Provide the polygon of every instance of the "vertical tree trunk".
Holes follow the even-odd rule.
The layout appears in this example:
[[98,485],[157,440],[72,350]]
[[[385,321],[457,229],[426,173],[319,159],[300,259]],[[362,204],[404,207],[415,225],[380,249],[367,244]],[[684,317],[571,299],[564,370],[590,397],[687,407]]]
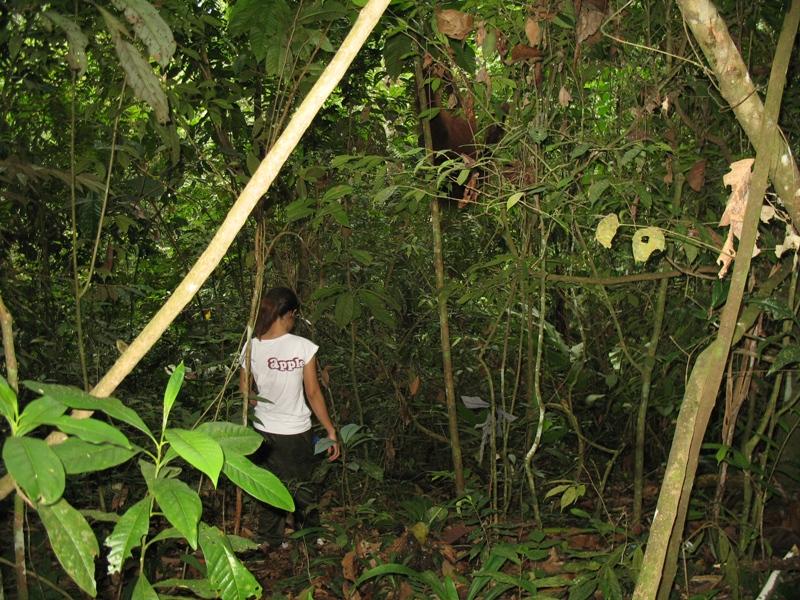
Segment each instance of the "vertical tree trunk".
[[[435,269],[437,301],[439,316],[442,357],[451,451],[455,481],[455,491],[457,496],[461,496],[465,488],[462,454],[459,435],[450,339],[445,281],[441,224],[441,211],[438,196],[431,201],[431,218],[433,233],[434,265]],[[421,62],[418,57],[415,63],[419,107],[427,106]],[[423,136],[427,154],[431,163],[433,155],[432,142],[429,121],[422,120]]]
[[718,336],[699,356],[692,371],[678,419],[664,479],[644,559],[633,597],[639,600],[663,599],[669,596],[677,567],[677,559],[702,440],[715,403],[730,348],[741,331],[737,324],[738,317],[754,247],[761,207],[767,186],[768,175],[775,144],[778,140],[777,121],[795,34],[800,20],[800,0],[793,0],[791,9],[785,20],[777,46],[767,93],[766,113],[762,120],[752,181],[737,254],[726,304],[721,315]]
[[644,485],[644,464],[646,419],[655,362],[656,353],[663,323],[667,292],[669,279],[662,279],[659,286],[653,322],[653,328],[642,370],[641,398],[636,425],[635,454],[633,524],[641,525],[642,505],[642,492]]

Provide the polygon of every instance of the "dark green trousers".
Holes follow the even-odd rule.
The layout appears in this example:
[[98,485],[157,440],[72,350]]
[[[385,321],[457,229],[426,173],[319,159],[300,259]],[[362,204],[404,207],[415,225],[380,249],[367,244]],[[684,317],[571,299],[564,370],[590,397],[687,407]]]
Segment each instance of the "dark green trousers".
[[[258,458],[262,465],[276,475],[287,487],[295,502],[294,520],[296,529],[319,526],[319,517],[317,507],[317,490],[310,480],[317,461],[314,453],[313,434],[310,430],[300,434],[284,435],[261,432],[265,442],[259,452]],[[264,504],[259,524],[259,533],[264,541],[272,545],[280,544],[283,538],[287,512]]]

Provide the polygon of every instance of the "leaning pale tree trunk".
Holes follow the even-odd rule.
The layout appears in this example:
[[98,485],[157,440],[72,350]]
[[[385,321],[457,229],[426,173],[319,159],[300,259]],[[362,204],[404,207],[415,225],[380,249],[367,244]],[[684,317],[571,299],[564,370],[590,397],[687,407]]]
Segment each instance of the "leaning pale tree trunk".
[[[734,114],[754,147],[761,132],[764,115],[764,107],[740,53],[729,33],[724,21],[711,0],[676,0],[684,19],[698,42],[716,77],[720,93],[732,108]],[[788,144],[777,128],[770,128],[773,137],[770,141],[769,173],[773,186],[789,213],[795,228],[800,232],[800,172]]]
[[731,346],[741,328],[737,329],[737,321],[755,244],[761,205],[767,188],[769,171],[780,138],[777,128],[777,121],[794,39],[800,19],[800,0],[793,0],[778,41],[767,93],[766,111],[760,124],[761,130],[757,137],[755,165],[727,301],[721,316],[718,336],[698,357],[690,375],[679,415],[644,559],[633,597],[638,600],[665,599],[669,597],[677,566],[678,554],[701,445],[716,399]]
[[[99,398],[109,396],[157,341],[171,323],[199,290],[224,256],[249,215],[260,199],[267,191],[291,153],[325,101],[339,82],[387,7],[391,0],[369,0],[337,52],[295,113],[284,131],[269,151],[231,209],[207,248],[167,301],[93,389],[91,393]],[[0,482],[0,499],[5,498],[13,488],[13,480],[7,474]],[[47,443],[54,444],[63,441],[65,435],[54,433],[47,437]],[[76,418],[88,418],[92,413],[88,411],[73,411],[72,416]]]

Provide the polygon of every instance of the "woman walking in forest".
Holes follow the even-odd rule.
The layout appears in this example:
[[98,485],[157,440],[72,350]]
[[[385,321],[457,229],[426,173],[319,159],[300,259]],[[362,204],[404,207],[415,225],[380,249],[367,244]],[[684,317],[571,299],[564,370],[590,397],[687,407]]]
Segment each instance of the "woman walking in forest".
[[[289,288],[277,287],[269,290],[261,302],[250,347],[250,381],[244,367],[247,354],[247,344],[241,355],[240,390],[249,396],[254,382],[258,400],[250,403],[254,406],[253,425],[265,438],[266,467],[284,482],[292,492],[296,507],[295,528],[315,526],[319,524],[316,493],[310,487],[310,479],[315,465],[311,418],[312,411],[333,443],[328,449],[328,461],[336,460],[340,453],[335,430],[329,415],[317,377],[315,356],[318,346],[306,338],[292,334],[299,305],[297,295]],[[273,507],[267,507],[259,527],[264,540],[271,546],[280,544],[283,537],[286,513]]]

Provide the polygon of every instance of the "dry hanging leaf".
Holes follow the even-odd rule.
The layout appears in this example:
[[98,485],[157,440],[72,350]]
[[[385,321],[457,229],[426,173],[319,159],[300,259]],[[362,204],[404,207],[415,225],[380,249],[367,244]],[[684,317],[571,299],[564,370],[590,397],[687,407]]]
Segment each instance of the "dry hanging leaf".
[[330,386],[330,365],[326,365],[324,369],[321,370],[320,376],[322,384],[327,388]]
[[476,82],[485,84],[487,88],[487,95],[491,95],[491,79],[487,69],[483,66],[478,72],[475,79]]
[[[723,178],[724,185],[730,186],[732,190],[719,224],[720,227],[729,226],[728,235],[721,252],[716,262],[721,266],[718,277],[723,278],[727,272],[736,254],[733,241],[734,235],[738,240],[741,236],[743,223],[751,177],[751,168],[755,159],[743,159],[730,165],[730,170]],[[755,246],[753,256],[757,255],[759,251]]]
[[776,215],[776,211],[774,207],[768,204],[762,205],[760,217],[761,222],[765,223],[769,223]]
[[610,249],[614,238],[619,226],[619,220],[616,214],[613,213],[605,216],[599,223],[595,234],[595,238],[603,247]]
[[526,36],[530,45],[531,46],[536,47],[540,46],[543,38],[543,33],[538,21],[532,17],[528,17],[526,21],[525,30]]
[[478,24],[476,31],[476,44],[479,46],[483,46],[487,36],[486,23],[483,19]]
[[700,192],[704,184],[704,180],[706,164],[706,159],[701,159],[696,162],[687,173],[686,180],[693,191]]
[[436,12],[437,27],[440,32],[451,38],[463,41],[473,28],[474,22],[473,16],[454,9],[444,9]]
[[571,95],[567,89],[562,86],[559,92],[558,100],[560,105],[563,107],[567,107],[571,101]]
[[409,392],[411,396],[415,396],[418,392],[420,387],[421,381],[420,377],[417,374],[412,380],[409,386]]
[[672,184],[673,180],[674,180],[672,164],[672,158],[668,156],[664,163],[666,172],[663,178],[664,183],[668,185]]
[[581,43],[597,33],[603,21],[605,16],[604,12],[600,11],[588,6],[584,6],[581,10],[576,27],[577,46]]

